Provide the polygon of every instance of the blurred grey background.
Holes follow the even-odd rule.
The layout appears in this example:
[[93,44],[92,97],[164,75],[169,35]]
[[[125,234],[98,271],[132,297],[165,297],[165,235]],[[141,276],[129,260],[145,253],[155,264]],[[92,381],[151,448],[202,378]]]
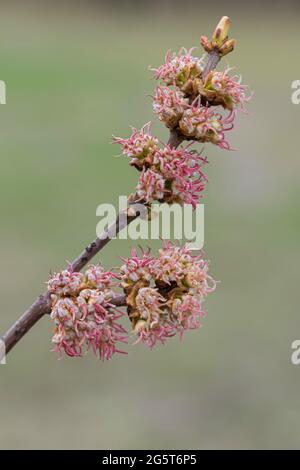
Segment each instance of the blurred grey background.
[[[90,355],[82,359],[58,359],[50,350],[52,326],[48,318],[43,318],[9,355],[6,366],[0,366],[0,448],[51,448],[169,449],[184,448],[300,448],[300,368],[291,364],[291,342],[300,338],[299,279],[299,129],[300,107],[291,103],[291,82],[300,78],[299,51],[299,8],[296,2],[252,2],[247,5],[229,0],[223,4],[216,2],[75,2],[1,2],[0,37],[0,78],[7,84],[7,104],[0,107],[0,150],[1,159],[0,182],[1,223],[0,238],[0,332],[4,331],[44,288],[50,270],[62,269],[95,235],[97,205],[103,202],[117,203],[118,194],[129,194],[136,183],[137,175],[124,159],[114,158],[119,150],[109,144],[111,135],[128,135],[130,124],[138,127],[152,119],[154,132],[166,140],[167,133],[152,114],[150,95],[155,85],[146,67],[162,63],[166,50],[198,46],[200,34],[210,35],[220,16],[229,15],[232,21],[231,36],[238,40],[237,50],[227,58],[255,94],[247,115],[241,115],[229,139],[236,151],[227,153],[209,145],[204,149],[210,163],[207,169],[210,181],[205,196],[205,252],[211,263],[211,274],[222,282],[206,302],[208,313],[201,330],[186,335],[182,344],[175,339],[151,352],[142,346],[128,347],[130,354],[103,364]],[[105,267],[119,264],[119,255],[128,255],[131,243],[115,240],[100,253]]]

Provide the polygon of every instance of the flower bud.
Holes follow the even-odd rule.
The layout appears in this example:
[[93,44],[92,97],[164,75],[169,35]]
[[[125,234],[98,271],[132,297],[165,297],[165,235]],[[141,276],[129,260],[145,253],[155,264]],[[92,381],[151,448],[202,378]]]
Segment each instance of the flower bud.
[[219,52],[222,57],[233,51],[236,45],[236,41],[235,39],[231,39],[226,41],[225,42],[219,49]]
[[229,30],[230,26],[230,21],[229,17],[225,16],[223,16],[219,22],[213,34],[212,39],[212,44],[218,47],[221,47],[224,42],[228,37]]
[[214,49],[213,48],[211,42],[206,36],[201,36],[200,38],[200,42],[205,51],[209,53],[210,52]]
[[204,49],[208,54],[214,51],[218,52],[219,56],[222,57],[231,52],[234,48],[237,42],[233,39],[228,40],[228,36],[230,25],[230,20],[228,16],[223,16],[219,22],[213,34],[211,41],[205,36],[201,36],[200,40],[201,44]]

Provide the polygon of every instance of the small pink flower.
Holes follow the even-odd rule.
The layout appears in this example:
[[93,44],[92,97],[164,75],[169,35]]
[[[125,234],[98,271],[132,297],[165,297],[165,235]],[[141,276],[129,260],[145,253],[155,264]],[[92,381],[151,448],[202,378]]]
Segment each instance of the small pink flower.
[[196,297],[190,294],[186,294],[179,298],[174,299],[171,309],[172,313],[171,315],[177,332],[181,335],[179,336],[182,337],[185,331],[192,329],[197,329],[201,327],[201,319],[205,316],[205,312],[202,310],[201,303]]
[[132,127],[132,132],[131,136],[127,139],[116,137],[113,138],[113,142],[122,145],[122,154],[132,159],[131,160],[131,164],[140,167],[142,167],[146,159],[151,159],[153,153],[157,148],[158,143],[158,139],[151,135],[150,127],[151,123],[146,123],[140,131]]
[[52,294],[60,296],[75,295],[78,293],[81,288],[82,283],[84,278],[83,274],[79,272],[75,272],[70,268],[58,273],[54,273],[50,278],[47,284],[48,286],[48,291]]
[[167,301],[160,294],[157,289],[149,287],[144,287],[139,290],[135,300],[136,305],[134,326],[134,330],[138,337],[137,343],[142,342],[149,346],[151,348],[158,342],[164,344],[166,340],[175,334],[173,328],[170,324],[167,309],[165,305]]
[[191,54],[193,49],[187,50],[185,48],[181,48],[178,54],[172,54],[172,55],[168,52],[166,55],[164,64],[157,68],[152,69],[155,73],[155,79],[160,80],[167,85],[182,86],[186,83],[188,79],[200,76],[203,68],[203,59],[195,57]]
[[83,350],[82,346],[85,340],[85,327],[81,321],[81,312],[75,299],[67,298],[62,298],[55,303],[52,309],[50,316],[55,325],[55,332],[51,341],[56,345],[54,350],[61,354],[63,350],[68,356],[77,357],[82,355]]
[[207,177],[202,170],[202,166],[208,162],[204,157],[197,153],[189,151],[185,148],[176,149],[167,145],[163,149],[156,152],[153,162],[168,183],[165,186],[165,191],[164,200],[169,203],[173,202],[191,204],[195,208],[204,189],[207,181]]
[[232,109],[233,106],[242,110],[245,111],[245,105],[251,98],[251,96],[247,97],[246,92],[247,86],[241,84],[241,80],[239,76],[236,75],[231,77],[227,74],[230,70],[228,67],[225,71],[221,72],[217,72],[215,71],[211,72],[210,85],[212,89],[217,91],[221,95],[224,97],[225,103],[227,102],[229,104],[228,108]]
[[171,325],[158,323],[153,323],[151,327],[144,326],[138,330],[137,335],[138,335],[138,339],[135,344],[137,344],[141,342],[147,345],[151,349],[158,343],[164,344],[169,338],[173,337],[176,333]]
[[221,114],[214,111],[210,108],[199,105],[194,105],[185,111],[179,123],[180,131],[187,137],[202,142],[210,142],[217,145],[222,148],[227,150],[231,149],[228,143],[225,139],[225,132],[231,130],[233,127],[233,123],[235,116],[234,110],[228,116],[224,117]]
[[125,286],[133,284],[140,280],[144,280],[148,282],[151,278],[150,267],[153,261],[153,257],[149,251],[141,251],[141,255],[138,257],[137,251],[134,247],[131,251],[131,256],[128,258],[121,258],[124,263],[120,268],[120,273],[119,277],[122,282],[122,286]]
[[165,123],[166,126],[171,129],[177,126],[179,121],[181,118],[184,111],[188,106],[188,100],[180,90],[176,89],[171,89],[168,87],[157,87],[156,92],[153,99],[153,111],[158,115],[160,120]]
[[207,177],[202,170],[202,166],[208,162],[203,156],[193,151],[190,151],[186,148],[175,149],[166,144],[162,149],[157,149],[153,155],[151,167],[143,170],[140,176],[136,191],[137,196],[148,203],[155,201],[166,202],[170,204],[175,202],[181,204],[190,204],[195,208],[205,187],[207,181]]
[[184,283],[189,286],[189,292],[194,295],[199,297],[202,299],[215,290],[216,286],[216,281],[212,277],[208,275],[209,263],[200,256],[191,256],[191,263],[187,272],[184,279]]
[[162,312],[161,308],[161,303],[166,301],[159,293],[155,288],[148,287],[144,287],[139,289],[138,293],[135,299],[136,304],[136,308],[139,313],[140,318],[146,321],[151,327],[151,323],[159,321],[159,317]]
[[[78,273],[67,271],[55,275],[48,283],[48,289],[52,294],[52,308],[50,316],[56,327],[52,341],[55,345],[55,351],[62,354],[63,350],[68,356],[76,357],[81,356],[91,349],[102,360],[109,359],[116,353],[124,353],[119,348],[118,344],[127,342],[127,332],[117,320],[125,314],[116,309],[110,302],[114,294],[110,289],[112,272],[105,272],[101,265],[89,267],[85,274]],[[80,280],[74,289],[74,279]],[[66,284],[69,279],[70,285]]]
[[119,311],[109,302],[110,296],[98,290],[90,290],[86,289],[81,292],[77,300],[82,313],[82,319],[85,323],[87,327],[85,335],[87,348],[91,348],[96,355],[103,360],[110,360],[115,353],[125,353],[118,348],[118,343],[127,343],[127,331],[116,321],[125,314]]
[[164,196],[165,180],[161,174],[150,169],[143,171],[140,176],[138,184],[136,188],[136,193],[139,197],[147,202],[151,202],[155,200],[159,201],[163,199]]
[[85,273],[85,281],[88,287],[102,290],[111,288],[113,284],[112,281],[113,275],[111,271],[105,271],[100,263],[96,265],[90,265]]
[[194,261],[188,246],[178,246],[170,242],[166,242],[163,246],[159,251],[159,255],[155,262],[156,269],[157,275],[157,280],[163,281],[164,283],[169,284],[175,282],[181,286],[182,282],[185,278],[191,265]]
[[201,255],[193,255],[188,245],[180,246],[167,242],[159,252],[159,256],[154,262],[157,275],[156,279],[162,281],[167,284],[171,284],[175,282],[182,289],[188,289],[190,293],[200,296],[202,298],[215,289],[215,282],[208,274],[208,270],[209,266],[208,262],[202,259]]

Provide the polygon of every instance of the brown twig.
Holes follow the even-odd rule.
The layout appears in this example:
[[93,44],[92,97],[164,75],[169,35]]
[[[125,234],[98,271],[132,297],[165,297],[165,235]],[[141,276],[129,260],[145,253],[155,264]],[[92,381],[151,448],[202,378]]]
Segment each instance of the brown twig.
[[214,50],[208,54],[208,59],[205,66],[204,70],[202,74],[202,79],[204,80],[207,76],[210,71],[215,69],[219,62],[221,58],[219,52],[216,50]]
[[[5,353],[7,354],[33,326],[45,315],[51,313],[51,301],[49,293],[45,292],[38,297],[34,302],[22,315],[7,331],[1,338],[5,345]],[[116,220],[113,224],[91,243],[75,258],[71,264],[74,271],[80,271],[104,246],[126,226],[128,225],[139,216],[139,212],[136,212],[132,215],[121,213],[118,215]],[[208,54],[208,59],[203,74],[204,78],[212,70],[216,67],[220,59],[219,54],[214,51]],[[175,130],[171,130],[168,142],[168,145],[176,148],[184,141],[184,137]],[[115,297],[111,302],[120,307],[126,305],[125,295],[121,295]]]
[[[5,345],[5,353],[7,354],[20,340],[34,325],[41,317],[51,312],[51,301],[49,292],[45,292],[38,297],[34,302],[10,328],[6,332],[1,339]],[[75,271],[80,271],[105,245],[126,226],[138,217],[139,214],[136,211],[135,215],[128,215],[124,213],[119,213],[115,222],[99,237],[98,237],[92,242],[75,258],[71,264],[72,269]],[[121,303],[119,296],[111,302],[116,304],[114,305],[120,306],[124,305],[124,295]]]

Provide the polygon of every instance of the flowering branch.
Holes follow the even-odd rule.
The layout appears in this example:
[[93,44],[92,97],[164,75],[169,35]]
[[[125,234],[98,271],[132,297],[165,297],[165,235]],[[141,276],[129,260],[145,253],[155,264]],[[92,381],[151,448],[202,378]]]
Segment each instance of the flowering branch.
[[[11,327],[6,332],[1,339],[4,341],[6,355],[20,340],[35,324],[39,320],[45,315],[51,313],[51,296],[49,292],[45,292],[37,297],[37,298],[33,303]],[[138,214],[122,218],[120,213],[115,222],[104,232],[86,247],[74,260],[70,265],[74,271],[80,271],[112,238],[112,233],[119,233],[119,231],[136,218]],[[127,305],[126,304],[124,295],[116,297],[112,302],[117,306]],[[120,224],[120,220],[122,220],[122,224]]]
[[[235,77],[230,78],[226,72],[213,72],[221,57],[232,51],[236,41],[228,39],[229,19],[223,16],[210,40],[202,35],[200,42],[208,55],[206,64],[184,49],[177,55],[167,56],[165,64],[155,70],[155,75],[164,85],[157,87],[153,102],[153,110],[170,130],[168,143],[160,147],[156,138],[151,135],[150,125],[146,125],[139,131],[135,129],[129,139],[114,138],[114,142],[122,146],[124,155],[130,158],[130,164],[140,171],[140,179],[135,191],[128,199],[128,210],[119,214],[115,222],[80,253],[66,270],[52,276],[48,283],[48,290],[37,298],[33,303],[2,337],[7,354],[43,315],[50,313],[56,327],[53,339],[56,350],[72,356],[81,356],[85,349],[91,348],[103,359],[108,359],[116,352],[123,352],[117,348],[117,342],[127,342],[126,330],[117,321],[123,314],[117,307],[127,306],[127,312],[138,340],[146,343],[151,347],[158,341],[163,342],[178,332],[181,337],[185,330],[198,327],[204,314],[200,304],[206,295],[215,288],[214,281],[207,274],[208,264],[199,256],[194,258],[187,247],[180,248],[168,243],[162,249],[157,260],[148,253],[143,253],[139,259],[135,249],[117,274],[104,271],[101,265],[90,266],[84,274],[79,272],[101,249],[126,226],[141,215],[135,207],[136,202],[149,210],[153,201],[196,205],[207,180],[201,168],[207,161],[203,156],[187,148],[178,148],[183,141],[210,142],[224,149],[230,149],[224,133],[232,128],[236,107],[242,109],[246,100],[245,89]],[[213,106],[220,106],[229,112],[227,117],[212,110]],[[116,294],[113,289],[118,286],[124,288],[124,294]]]

